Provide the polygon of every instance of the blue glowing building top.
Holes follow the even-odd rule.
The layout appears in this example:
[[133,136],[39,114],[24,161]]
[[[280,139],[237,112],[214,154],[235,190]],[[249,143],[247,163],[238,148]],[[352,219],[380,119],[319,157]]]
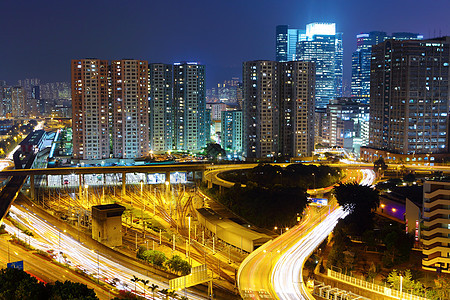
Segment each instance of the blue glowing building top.
[[393,33],[390,37],[386,32],[376,31],[358,34],[356,37],[357,39],[357,48],[355,52],[353,52],[352,59],[352,70],[351,93],[352,97],[358,101],[367,104],[369,103],[370,89],[370,84],[371,52],[372,46],[383,42],[388,39],[401,40],[422,40],[424,36],[417,33],[399,32]]

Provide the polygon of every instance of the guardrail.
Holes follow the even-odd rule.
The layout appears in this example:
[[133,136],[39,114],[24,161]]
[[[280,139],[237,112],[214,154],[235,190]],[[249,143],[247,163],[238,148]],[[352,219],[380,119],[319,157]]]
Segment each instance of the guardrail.
[[426,298],[403,292],[383,286],[378,285],[374,283],[353,277],[328,269],[327,274],[328,276],[341,281],[354,285],[358,287],[366,289],[394,298],[402,299],[419,300],[429,300]]

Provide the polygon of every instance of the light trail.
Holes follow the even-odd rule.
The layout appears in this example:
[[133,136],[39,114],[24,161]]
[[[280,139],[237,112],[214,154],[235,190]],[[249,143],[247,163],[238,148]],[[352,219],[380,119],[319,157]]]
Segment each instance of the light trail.
[[339,219],[344,218],[348,213],[343,210],[342,207],[339,207],[332,212],[318,225],[313,228],[310,232],[291,247],[283,254],[277,262],[272,273],[271,279],[275,291],[279,299],[313,299],[303,283],[302,272],[303,266],[305,262],[311,254],[333,230]]
[[[99,280],[107,282],[114,285],[120,290],[134,291],[134,283],[129,280],[135,275],[142,279],[150,281],[150,285],[154,283],[158,285],[160,289],[170,288],[167,284],[137,272],[111,260],[100,253],[95,252],[66,234],[60,231],[53,225],[25,209],[21,207],[11,206],[10,212],[10,216],[22,225],[39,236],[37,237],[27,236],[17,228],[11,226],[6,224],[6,230],[11,234],[15,234],[35,248],[44,251],[49,252],[57,261],[79,269],[97,279],[100,272]],[[143,284],[139,283],[135,285],[139,296],[143,296],[144,289]],[[206,298],[187,292],[189,299],[206,299]],[[146,290],[146,298],[152,299],[152,293]],[[158,293],[158,299],[165,299],[165,295]]]
[[[240,266],[238,276],[239,291],[244,300],[251,299],[314,299],[309,293],[303,283],[302,270],[304,263],[311,254],[330,233],[334,228],[340,218],[344,218],[348,214],[340,207],[334,209],[330,206],[317,211],[310,209],[301,223],[276,239],[265,244],[250,254]],[[372,169],[362,169],[348,174],[344,181],[356,181],[363,185],[372,185],[376,177]],[[318,191],[329,192],[333,187],[313,190],[307,190],[311,194]],[[327,215],[326,219],[320,220]]]

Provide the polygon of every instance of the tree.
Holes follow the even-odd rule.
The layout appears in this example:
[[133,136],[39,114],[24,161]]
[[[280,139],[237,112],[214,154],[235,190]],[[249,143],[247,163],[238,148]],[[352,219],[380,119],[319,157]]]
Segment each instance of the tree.
[[91,300],[98,299],[93,289],[88,288],[85,284],[78,283],[67,281],[63,282],[57,281],[53,284],[45,284],[38,282],[36,278],[32,277],[27,273],[21,270],[9,268],[0,270],[0,299],[9,299],[13,300],[18,299],[49,299],[54,300],[77,299],[84,299]]
[[414,173],[410,172],[411,173],[406,174],[403,178],[404,181],[410,184],[411,183],[415,181],[416,179],[416,175],[415,177]]
[[176,299],[177,295],[178,296],[174,290],[170,291],[168,293],[169,296],[175,299]]
[[165,262],[166,262],[167,258],[164,253],[159,251],[153,250],[148,250],[144,251],[141,258],[153,264],[158,266],[163,267]]
[[10,268],[0,270],[0,299],[44,299],[48,297],[48,292],[44,284],[37,281],[37,279],[31,276],[25,272],[21,270]]
[[403,272],[403,274],[394,269],[394,270],[390,272],[386,280],[390,285],[393,289],[400,290],[400,280],[402,285],[402,292],[408,292],[415,295],[421,296],[425,296],[425,290],[422,284],[418,281],[413,280],[411,271],[408,269]]
[[345,184],[340,184],[334,188],[334,193],[338,202],[349,214],[343,221],[348,225],[350,233],[361,235],[365,231],[373,228],[373,214],[379,205],[379,192],[369,186],[360,185],[357,183],[349,183]]
[[89,300],[98,299],[96,295],[94,290],[87,287],[87,285],[80,283],[68,281],[63,282],[57,281],[50,287],[50,295],[49,299],[55,300],[76,299],[84,299]]
[[148,280],[141,279],[142,284],[143,282],[144,288],[144,299],[145,297],[145,292],[147,284],[149,284],[150,281]]
[[149,286],[149,290],[150,288],[153,294],[153,299],[155,299],[155,294],[157,290],[159,287],[159,286],[155,284],[151,284],[153,285]]
[[386,169],[387,171],[388,166],[385,162],[383,158],[384,157],[380,157],[379,159],[374,162],[374,170],[376,173],[381,175]]
[[438,277],[438,278],[434,280],[435,282],[435,288],[437,296],[441,298],[439,299],[450,299],[450,280],[446,279],[445,277],[439,276]]
[[177,273],[181,273],[183,275],[188,275],[191,271],[191,266],[187,261],[183,260],[180,256],[176,255],[174,255],[173,257],[166,262],[166,266],[172,271]]
[[169,290],[168,289],[164,289],[160,291],[162,294],[166,296],[166,299],[168,299],[169,295]]
[[205,152],[206,156],[210,159],[215,160],[219,157],[225,158],[226,157],[226,153],[224,149],[222,149],[221,145],[216,143],[208,143],[205,149]]
[[137,277],[134,275],[133,274],[133,278],[129,279],[133,282],[134,282],[135,286],[135,293],[136,291],[136,283],[140,281],[141,279]]

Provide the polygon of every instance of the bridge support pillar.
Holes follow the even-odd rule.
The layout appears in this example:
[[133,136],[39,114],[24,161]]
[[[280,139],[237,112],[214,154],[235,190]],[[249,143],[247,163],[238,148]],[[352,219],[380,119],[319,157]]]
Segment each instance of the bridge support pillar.
[[125,196],[126,194],[126,174],[124,171],[122,174],[122,196]]
[[35,199],[35,177],[34,175],[30,175],[30,184],[31,200],[34,201]]
[[207,185],[209,190],[211,188],[213,187],[212,179],[211,181],[207,181],[207,184],[209,185]]
[[82,194],[82,174],[80,174],[78,175],[79,187],[79,193],[78,197],[81,204]]
[[170,185],[170,171],[166,171],[165,174],[165,182],[169,182]]

